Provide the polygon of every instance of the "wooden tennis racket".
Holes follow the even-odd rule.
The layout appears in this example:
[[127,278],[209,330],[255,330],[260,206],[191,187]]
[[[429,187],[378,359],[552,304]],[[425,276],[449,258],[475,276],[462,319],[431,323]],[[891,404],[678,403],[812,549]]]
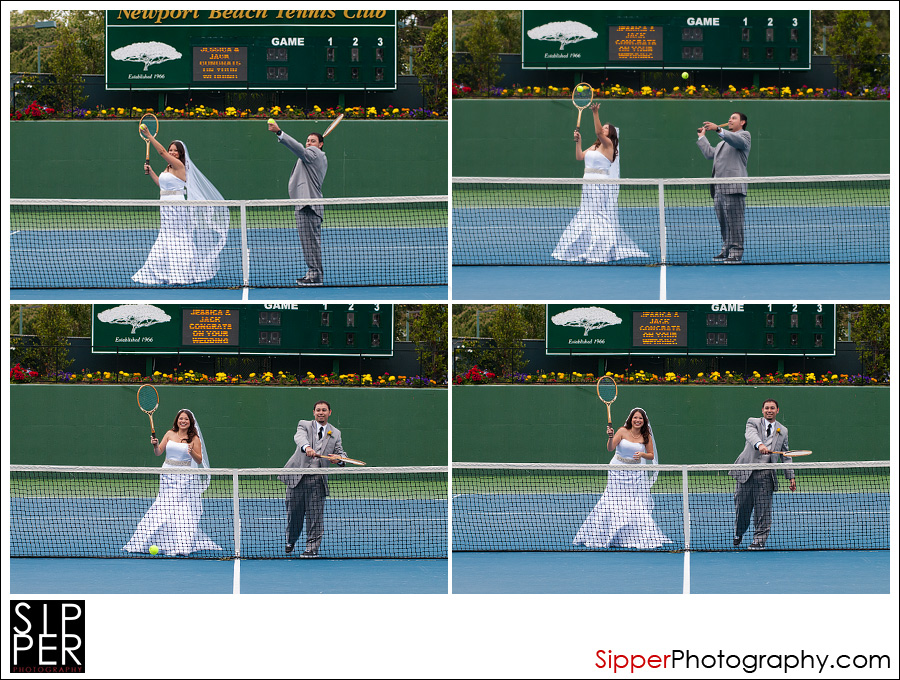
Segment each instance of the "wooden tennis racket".
[[140,120],[139,127],[139,135],[146,143],[145,168],[145,174],[149,174],[149,156],[150,142],[149,137],[143,134],[145,128],[154,138],[158,133],[159,123],[157,118],[153,113],[143,114]]
[[338,125],[344,118],[344,114],[342,113],[330,124],[323,134],[323,138],[327,137]]
[[148,415],[150,422],[152,438],[156,438],[155,432],[155,428],[153,420],[153,414],[157,409],[159,405],[159,399],[157,390],[153,385],[145,384],[139,388],[137,395],[137,399],[139,407],[142,411]]
[[323,458],[332,462],[339,463],[349,463],[362,466],[366,465],[366,463],[362,461],[350,458],[342,457],[337,456],[333,454],[325,455],[316,453],[314,457]]
[[783,456],[788,457],[795,457],[808,456],[814,453],[810,450],[791,450],[793,451],[775,452],[772,453],[779,453]]
[[597,382],[597,394],[601,401],[605,403],[607,409],[608,421],[608,426],[612,427],[610,406],[617,399],[617,385],[614,379],[608,376],[602,376]]
[[580,131],[581,116],[584,109],[588,107],[592,103],[593,95],[593,89],[588,83],[580,83],[572,90],[572,99],[573,103],[578,110],[578,114],[576,126],[576,131]]

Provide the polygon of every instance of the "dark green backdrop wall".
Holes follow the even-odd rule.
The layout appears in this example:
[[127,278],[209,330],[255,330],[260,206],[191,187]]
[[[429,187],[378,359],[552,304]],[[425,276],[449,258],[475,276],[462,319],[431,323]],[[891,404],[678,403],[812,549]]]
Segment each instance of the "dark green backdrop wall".
[[[129,199],[158,199],[158,187],[142,172],[146,146],[138,137],[136,121],[106,121],[53,121],[12,123],[9,129],[10,195],[15,198]],[[423,195],[447,194],[448,121],[381,121],[347,120],[326,140],[325,149],[330,165],[322,188],[325,197]],[[161,120],[159,138],[165,145],[175,138],[186,142],[192,159],[227,199],[288,199],[287,182],[297,158],[278,142],[262,120],[172,121]],[[281,121],[282,129],[295,138],[303,141],[310,132],[323,132],[329,121]],[[157,173],[166,166],[151,148],[151,163]]]
[[[777,419],[789,429],[789,446],[814,450],[813,461],[860,460],[889,460],[889,392],[888,388],[792,386],[753,387],[749,386],[628,386],[621,389],[612,410],[614,428],[622,425],[633,407],[645,408],[653,428],[662,464],[733,463],[744,447],[744,428],[748,418],[761,415],[762,402],[769,397],[778,400],[781,410]],[[593,385],[577,386],[462,386],[453,388],[453,460],[461,462],[537,462],[608,463],[611,457],[606,451],[606,411]],[[865,437],[866,445],[861,446],[860,423],[877,423],[876,431]]]
[[[295,450],[293,439],[299,419],[312,419],[314,402],[326,399],[334,410],[330,422],[341,430],[343,445],[349,456],[366,461],[370,466],[447,465],[447,391],[442,389],[314,388],[265,387],[159,386],[161,408],[154,417],[158,435],[170,426],[179,408],[190,408],[200,421],[212,467],[282,467]],[[149,444],[149,421],[136,405],[136,386],[14,385],[10,387],[11,464],[161,466]]]
[[[890,172],[890,102],[717,100],[603,100],[600,109],[601,122],[610,122],[620,128],[621,173],[624,178],[675,178],[710,177],[711,162],[704,159],[696,145],[696,129],[703,121],[724,122],[736,110],[747,114],[752,141],[747,172],[752,176],[886,173]],[[577,113],[569,100],[453,100],[453,176],[582,177],[584,164],[575,160],[572,136]],[[594,130],[589,116],[582,120],[582,131],[586,141]],[[712,132],[707,137],[715,144]],[[836,141],[846,137],[847,144]]]

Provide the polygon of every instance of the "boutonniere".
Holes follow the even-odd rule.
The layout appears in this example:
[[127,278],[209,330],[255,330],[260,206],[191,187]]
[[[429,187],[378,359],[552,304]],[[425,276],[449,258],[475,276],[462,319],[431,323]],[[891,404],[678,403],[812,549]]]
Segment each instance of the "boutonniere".
[[779,434],[780,432],[780,427],[776,428],[776,434]]
[[327,433],[327,436],[331,436],[332,435],[332,431],[329,430]]

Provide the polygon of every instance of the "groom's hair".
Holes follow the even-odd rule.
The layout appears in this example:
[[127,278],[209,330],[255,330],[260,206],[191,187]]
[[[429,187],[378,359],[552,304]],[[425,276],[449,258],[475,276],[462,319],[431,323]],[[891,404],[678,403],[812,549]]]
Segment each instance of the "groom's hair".
[[332,409],[330,405],[327,401],[321,400],[322,401],[318,401],[314,404],[314,408],[320,404],[325,404],[329,411],[333,410]]
[[770,402],[775,404],[776,408],[780,408],[777,401],[773,399],[769,398],[771,399],[766,399],[763,403],[763,407],[764,407],[766,403],[770,403]]

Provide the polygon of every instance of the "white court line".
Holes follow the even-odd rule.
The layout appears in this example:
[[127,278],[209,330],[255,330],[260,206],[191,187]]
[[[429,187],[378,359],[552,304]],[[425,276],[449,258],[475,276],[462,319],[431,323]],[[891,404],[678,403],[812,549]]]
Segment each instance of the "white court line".
[[249,288],[245,286],[245,287],[242,288],[242,296],[241,298],[242,302],[247,302],[249,299]]
[[238,595],[240,594],[240,559],[235,557],[234,562],[233,592],[233,594]]
[[684,554],[684,565],[683,588],[683,594],[688,595],[690,594],[690,551],[686,550]]
[[660,268],[660,301],[666,300],[666,265],[662,264]]

